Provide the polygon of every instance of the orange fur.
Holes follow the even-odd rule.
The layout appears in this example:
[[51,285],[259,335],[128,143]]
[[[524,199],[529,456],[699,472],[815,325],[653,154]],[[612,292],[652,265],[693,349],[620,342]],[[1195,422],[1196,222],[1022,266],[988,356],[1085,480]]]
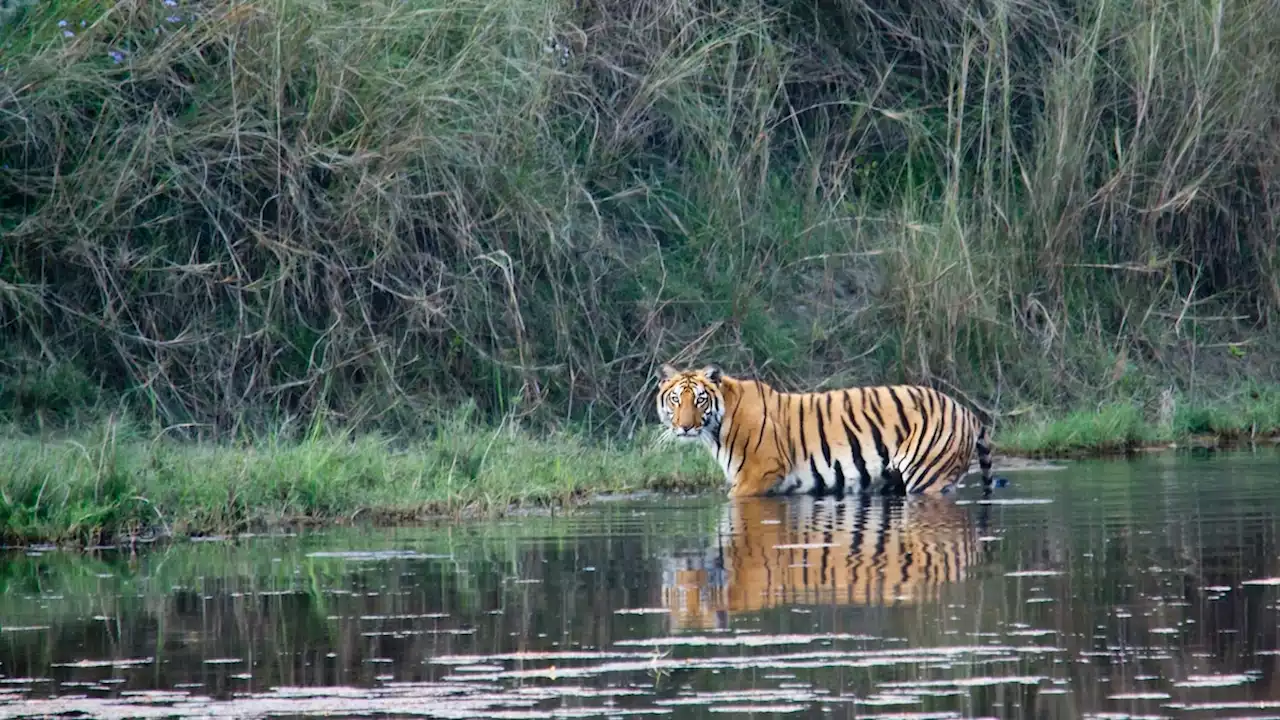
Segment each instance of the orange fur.
[[725,509],[718,536],[705,553],[668,560],[661,596],[675,629],[727,628],[729,616],[781,606],[808,605],[888,606],[937,600],[945,586],[964,580],[984,558],[985,548],[979,538],[985,529],[987,506],[979,506],[976,521],[964,507],[939,498],[924,497],[908,499],[857,497],[845,499],[807,498],[786,501],[772,498],[743,498],[731,501]]
[[671,437],[703,441],[724,471],[731,497],[802,493],[819,495],[872,490],[879,480],[881,491],[894,494],[948,492],[968,471],[973,451],[977,452],[985,490],[991,489],[990,452],[986,428],[974,413],[940,391],[920,386],[888,386],[853,388],[811,393],[783,393],[758,380],[734,379],[713,366],[697,370],[681,370],[665,365],[656,400],[660,418]]

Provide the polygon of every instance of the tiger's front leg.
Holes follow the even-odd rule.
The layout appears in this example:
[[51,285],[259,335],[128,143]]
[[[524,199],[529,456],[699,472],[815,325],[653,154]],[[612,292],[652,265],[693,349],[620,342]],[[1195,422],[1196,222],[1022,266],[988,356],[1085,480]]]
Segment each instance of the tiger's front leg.
[[762,496],[768,494],[785,475],[785,469],[776,463],[765,467],[756,467],[744,466],[735,474],[729,494],[730,498],[739,497]]

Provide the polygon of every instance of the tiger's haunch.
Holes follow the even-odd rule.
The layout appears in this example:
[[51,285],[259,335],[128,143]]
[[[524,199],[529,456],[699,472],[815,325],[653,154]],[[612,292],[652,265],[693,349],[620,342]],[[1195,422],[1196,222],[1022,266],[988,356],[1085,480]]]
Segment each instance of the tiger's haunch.
[[732,496],[810,494],[819,495],[878,490],[890,494],[947,492],[967,473],[973,452],[977,451],[985,491],[992,486],[990,447],[985,426],[974,413],[943,392],[920,386],[884,386],[841,389],[817,393],[783,393],[758,380],[734,379],[712,365],[698,370],[680,370],[664,364],[657,397],[658,414],[668,434],[678,439],[703,441],[723,470]]

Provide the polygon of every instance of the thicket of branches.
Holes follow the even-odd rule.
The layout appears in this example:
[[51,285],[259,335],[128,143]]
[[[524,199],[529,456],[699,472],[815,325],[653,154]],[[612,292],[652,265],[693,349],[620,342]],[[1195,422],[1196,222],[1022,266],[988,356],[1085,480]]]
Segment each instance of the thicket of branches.
[[10,11],[0,40],[0,403],[21,415],[119,398],[160,423],[225,430],[293,417],[396,427],[470,400],[483,410],[626,431],[649,420],[653,370],[658,362],[719,362],[730,372],[763,374],[790,388],[905,380],[941,383],[989,409],[1071,406],[1114,395],[1148,398],[1169,386],[1182,393],[1274,372],[1264,347],[1280,300],[1277,204],[1280,200],[1280,17],[1269,0],[1122,2],[1087,0],[914,1],[488,0],[61,1]]

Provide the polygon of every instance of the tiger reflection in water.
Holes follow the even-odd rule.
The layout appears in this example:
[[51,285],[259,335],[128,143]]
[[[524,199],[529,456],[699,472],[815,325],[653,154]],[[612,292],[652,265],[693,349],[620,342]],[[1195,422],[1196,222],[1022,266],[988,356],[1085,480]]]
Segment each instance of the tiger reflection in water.
[[736,498],[726,504],[714,546],[700,553],[670,557],[665,562],[662,595],[675,629],[725,629],[731,615],[786,605],[882,605],[907,604],[936,599],[943,585],[963,580],[983,558],[989,505],[980,504],[972,511],[948,498],[918,497],[907,498],[856,495],[839,498]]

